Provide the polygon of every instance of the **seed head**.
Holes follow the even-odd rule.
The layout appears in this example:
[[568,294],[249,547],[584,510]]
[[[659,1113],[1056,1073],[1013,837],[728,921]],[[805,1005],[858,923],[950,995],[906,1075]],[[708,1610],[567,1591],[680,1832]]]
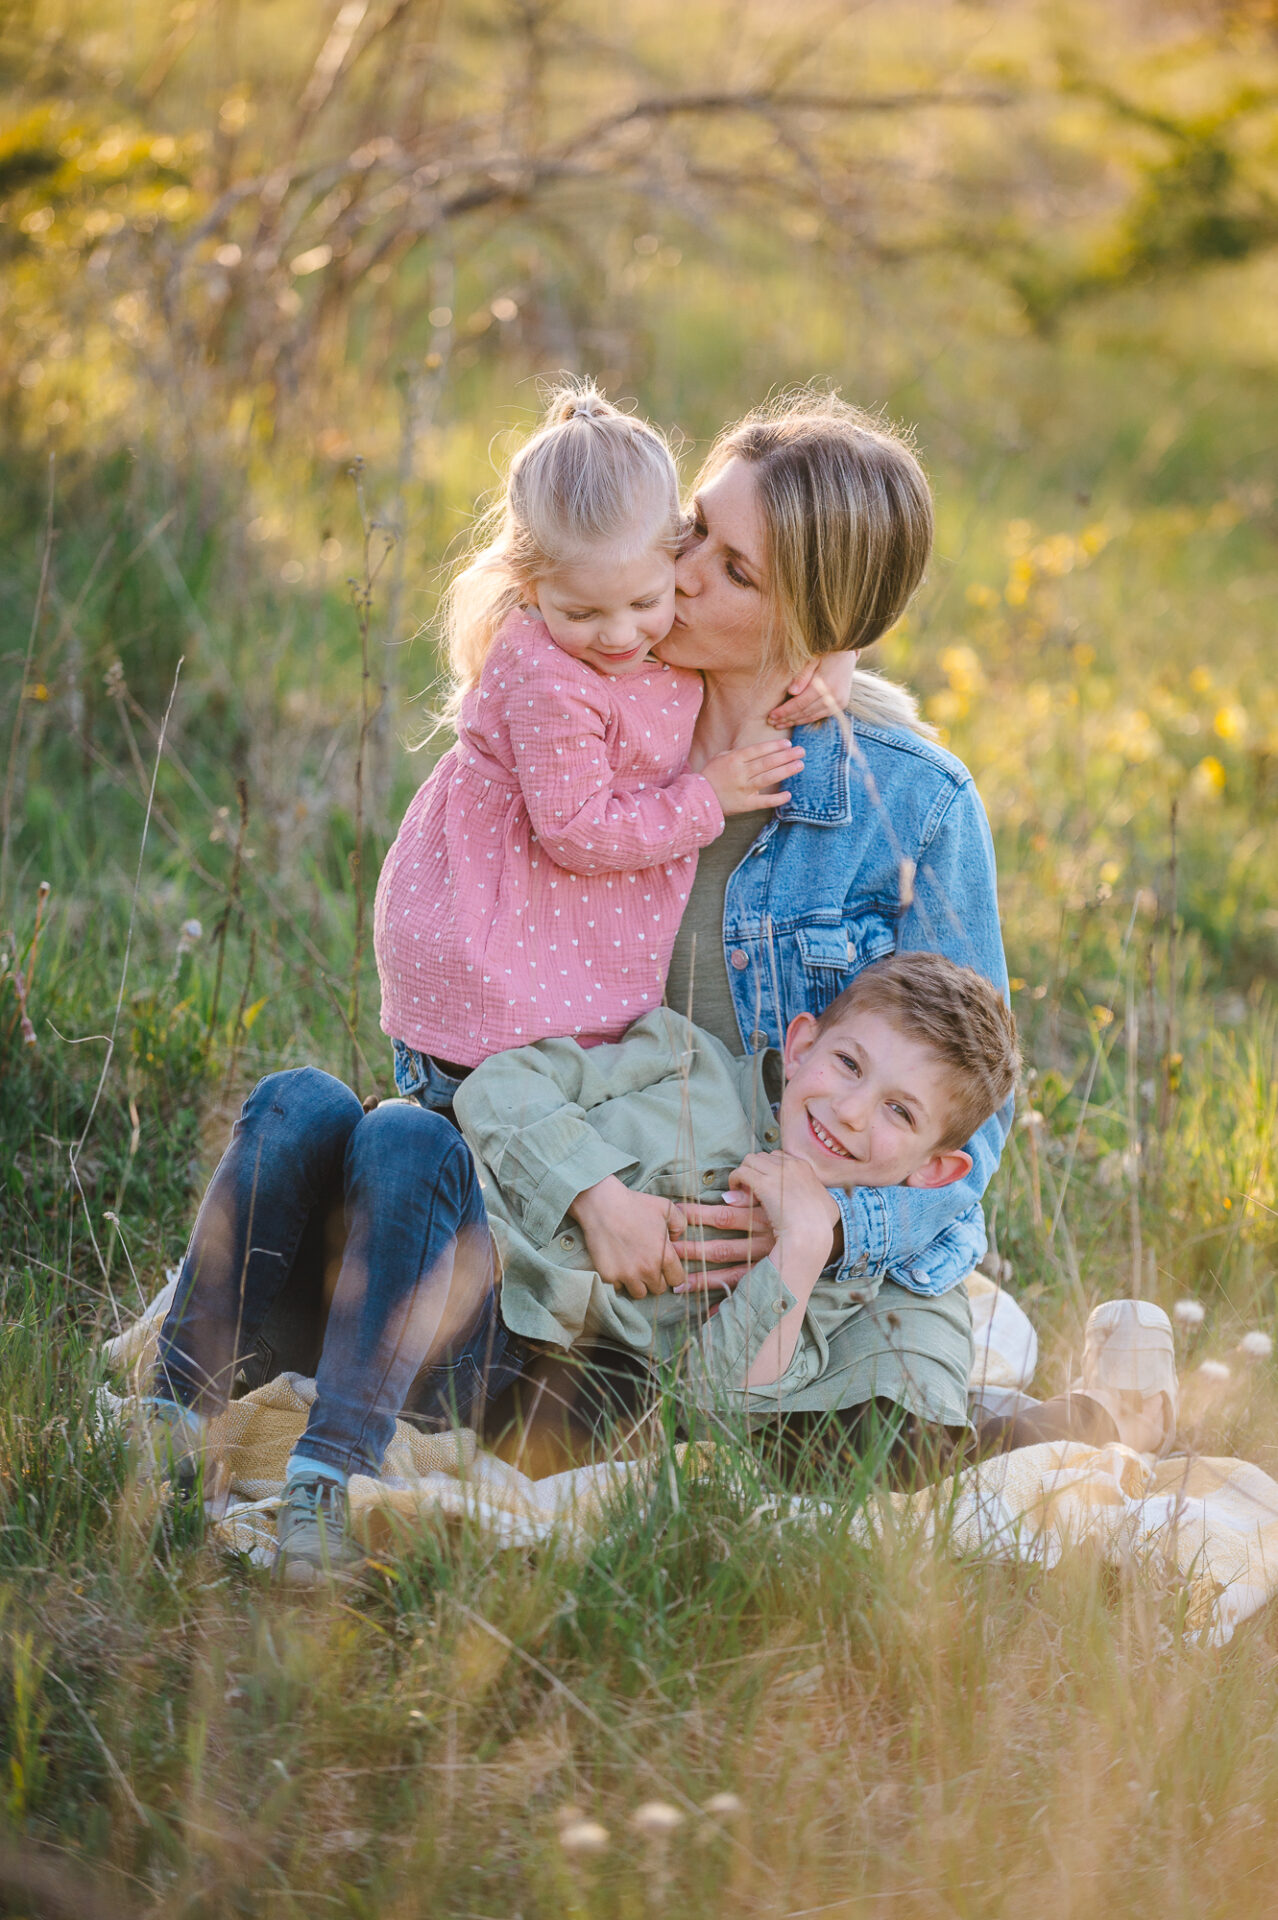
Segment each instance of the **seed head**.
[[683,1824],[684,1815],[678,1808],[669,1803],[653,1800],[641,1804],[632,1815],[631,1823],[636,1830],[650,1838],[665,1838],[674,1832]]
[[1190,1329],[1201,1326],[1205,1319],[1205,1310],[1201,1303],[1192,1299],[1182,1299],[1176,1303],[1173,1309],[1173,1317],[1180,1326]]
[[1250,1358],[1263,1359],[1270,1357],[1273,1350],[1273,1342],[1270,1335],[1260,1330],[1246,1332],[1239,1343],[1239,1351]]
[[726,1818],[736,1816],[744,1810],[744,1803],[738,1795],[732,1792],[721,1792],[713,1795],[704,1804],[703,1811],[709,1816]]
[[610,1837],[607,1829],[598,1822],[587,1818],[579,1818],[561,1826],[558,1837],[560,1845],[566,1853],[583,1855],[598,1854],[606,1850]]
[[1204,1378],[1216,1382],[1222,1382],[1228,1380],[1231,1376],[1231,1370],[1226,1363],[1216,1360],[1209,1359],[1202,1362],[1199,1371]]

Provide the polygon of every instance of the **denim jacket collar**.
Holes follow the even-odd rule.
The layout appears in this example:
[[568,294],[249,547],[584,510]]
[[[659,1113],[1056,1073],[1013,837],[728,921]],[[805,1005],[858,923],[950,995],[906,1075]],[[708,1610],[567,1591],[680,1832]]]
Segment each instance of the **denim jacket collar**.
[[774,816],[782,822],[793,821],[816,825],[844,825],[852,820],[851,789],[851,761],[856,750],[851,735],[852,722],[846,722],[850,732],[845,736],[844,724],[833,718],[812,725],[795,728],[793,738],[807,750],[802,773],[790,783],[792,797]]

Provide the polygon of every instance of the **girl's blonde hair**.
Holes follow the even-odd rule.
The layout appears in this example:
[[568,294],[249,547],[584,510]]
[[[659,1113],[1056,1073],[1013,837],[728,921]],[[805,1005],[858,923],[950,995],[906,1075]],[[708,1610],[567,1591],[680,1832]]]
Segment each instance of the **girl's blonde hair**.
[[479,521],[472,546],[445,597],[444,626],[456,700],[477,683],[497,632],[535,579],[556,568],[577,563],[602,547],[623,560],[658,545],[676,551],[683,526],[676,469],[667,443],[653,426],[614,407],[591,381],[565,382],[551,391],[540,427],[512,459],[501,495]]
[[[808,386],[776,396],[719,435],[695,483],[703,487],[735,457],[750,465],[766,525],[768,604],[764,670],[794,672],[816,655],[868,647],[897,621],[923,578],[933,539],[932,500],[927,480],[908,437],[829,392]],[[932,738],[936,731],[920,718],[917,701],[906,689],[874,672],[856,671],[849,707],[853,717],[874,725],[905,726]]]

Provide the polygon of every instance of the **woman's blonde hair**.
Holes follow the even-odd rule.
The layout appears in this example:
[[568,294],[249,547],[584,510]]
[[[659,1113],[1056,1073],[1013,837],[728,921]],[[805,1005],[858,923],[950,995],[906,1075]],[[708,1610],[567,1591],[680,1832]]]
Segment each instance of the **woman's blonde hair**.
[[676,552],[683,527],[677,474],[669,448],[657,429],[613,406],[591,381],[564,382],[550,392],[540,427],[512,459],[501,495],[478,522],[472,544],[445,597],[444,626],[456,700],[477,683],[497,632],[535,579],[554,568],[575,564],[602,547],[624,560],[658,545]]
[[[718,436],[695,483],[703,487],[735,457],[750,465],[765,522],[768,620],[764,668],[795,672],[815,655],[868,648],[897,621],[923,578],[933,539],[933,507],[928,482],[908,436],[824,390],[806,386],[774,397]],[[854,718],[873,724],[906,727],[933,736],[908,690],[874,672],[856,671],[849,708]]]

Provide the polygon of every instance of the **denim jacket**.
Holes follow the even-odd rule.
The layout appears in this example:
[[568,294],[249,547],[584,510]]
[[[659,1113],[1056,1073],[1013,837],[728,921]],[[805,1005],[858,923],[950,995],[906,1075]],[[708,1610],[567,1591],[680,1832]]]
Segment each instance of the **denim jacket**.
[[[748,1051],[781,1044],[788,1021],[801,1011],[817,1014],[867,965],[895,950],[932,950],[978,970],[1007,992],[1007,975],[999,925],[994,858],[988,823],[970,774],[957,758],[911,731],[846,722],[840,716],[794,733],[807,752],[802,773],[790,783],[791,799],[768,823],[728,881],[724,909],[724,937],[737,1021]],[[836,1195],[843,1219],[844,1249],[837,1276],[844,1282],[887,1277],[917,1294],[944,1293],[973,1269],[987,1246],[981,1198],[1001,1155],[1012,1112],[1011,1102],[966,1144],[974,1164],[967,1178],[941,1189],[865,1188]]]

